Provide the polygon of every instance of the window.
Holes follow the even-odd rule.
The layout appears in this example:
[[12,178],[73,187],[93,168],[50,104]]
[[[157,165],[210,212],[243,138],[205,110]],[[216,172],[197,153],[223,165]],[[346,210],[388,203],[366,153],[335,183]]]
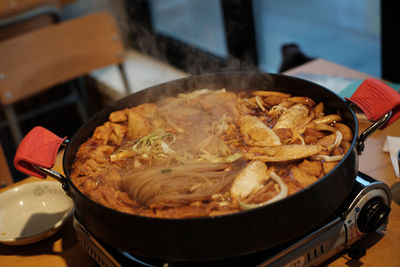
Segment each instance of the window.
[[291,0],[276,1],[272,0],[253,0],[253,4],[259,61],[259,67],[268,72],[277,72],[282,61],[281,46],[287,43],[296,43],[308,57],[319,57],[380,77],[381,73],[380,50],[380,6],[379,1],[373,0],[356,1],[338,0],[333,1],[323,0],[305,0],[301,1]]
[[126,1],[131,28],[133,46],[143,52],[157,57],[191,73],[196,73],[231,70],[260,70],[273,73],[278,71],[282,61],[281,46],[293,42],[309,57],[320,57],[381,78],[382,61],[381,50],[381,1],[372,0],[356,1],[338,0],[334,1],[322,0],[283,0],[279,1],[269,0],[168,0],[142,0],[140,1]]
[[153,28],[156,33],[165,35],[210,53],[221,58],[226,59],[228,55],[222,11],[220,1],[210,0],[150,0],[150,6]]
[[207,72],[257,69],[257,59],[251,1],[209,0],[142,0],[140,1],[126,1],[132,43],[133,47],[144,53],[163,60],[190,73],[195,74]]

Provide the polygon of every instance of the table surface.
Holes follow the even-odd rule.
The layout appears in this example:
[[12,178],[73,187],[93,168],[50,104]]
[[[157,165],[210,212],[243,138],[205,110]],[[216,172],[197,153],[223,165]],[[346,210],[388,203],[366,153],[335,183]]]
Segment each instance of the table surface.
[[[0,245],[0,266],[97,266],[91,258],[84,250],[81,246],[72,227],[72,220],[69,220],[55,235],[35,244],[23,246],[10,246]],[[397,203],[392,202],[392,209],[389,218],[389,223],[386,231],[384,235],[378,235],[368,239],[367,251],[366,255],[357,260],[353,260],[346,255],[339,256],[330,263],[329,266],[400,266],[400,207]],[[396,136],[400,136],[400,123],[396,122],[384,130],[373,133],[365,142],[365,150],[359,158],[360,165],[359,170],[378,180],[382,181],[391,186],[398,181],[393,170],[388,153],[383,153],[382,148],[387,135]],[[350,78],[363,79],[369,76],[351,69],[320,59],[318,59],[286,72],[289,75],[294,75],[299,72],[304,72],[335,75]],[[62,152],[57,157],[54,169],[62,173]],[[30,177],[29,178],[0,190],[1,192],[21,183],[25,183],[39,180],[38,178]],[[360,129],[364,129],[369,125],[364,123],[360,123]]]

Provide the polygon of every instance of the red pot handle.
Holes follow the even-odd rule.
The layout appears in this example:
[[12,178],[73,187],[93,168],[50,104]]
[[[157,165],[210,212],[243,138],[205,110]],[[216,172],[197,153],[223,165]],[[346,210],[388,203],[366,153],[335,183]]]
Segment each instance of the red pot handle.
[[32,129],[23,139],[18,147],[14,160],[14,165],[16,169],[26,174],[34,176],[45,179],[46,175],[41,171],[34,167],[34,165],[48,169],[52,168],[55,162],[56,156],[60,146],[61,146],[67,137],[61,138],[56,135],[43,127],[37,126]]
[[376,79],[368,78],[360,85],[356,91],[350,98],[345,99],[357,105],[363,112],[370,121],[377,121],[385,115],[391,111],[392,115],[390,119],[382,126],[379,128],[381,129],[385,128],[391,124],[399,118],[400,118],[400,94],[395,90],[386,84]]

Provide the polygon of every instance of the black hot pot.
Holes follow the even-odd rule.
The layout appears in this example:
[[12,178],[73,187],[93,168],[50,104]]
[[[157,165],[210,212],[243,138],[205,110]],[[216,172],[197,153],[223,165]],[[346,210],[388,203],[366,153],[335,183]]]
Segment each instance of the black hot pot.
[[[363,140],[374,130],[388,123],[391,113],[390,107],[386,106],[387,112],[358,138],[358,120],[349,103],[331,91],[314,83],[285,75],[258,73],[222,73],[194,76],[164,83],[127,96],[99,112],[80,128],[67,145],[64,153],[63,166],[65,176],[51,170],[57,152],[64,139],[53,135],[42,128],[34,128],[20,144],[15,160],[16,167],[26,173],[44,177],[48,174],[60,180],[66,193],[74,200],[76,215],[82,225],[96,237],[108,244],[139,256],[172,260],[193,260],[216,259],[234,257],[272,248],[294,239],[318,226],[336,211],[350,193],[358,171],[358,153],[362,152]],[[339,112],[346,124],[350,126],[354,134],[350,149],[338,165],[325,176],[315,183],[293,195],[266,206],[227,215],[208,217],[180,219],[165,219],[145,217],[119,212],[96,203],[80,192],[70,179],[71,167],[76,153],[80,145],[90,137],[96,127],[106,121],[110,112],[134,106],[146,102],[154,102],[161,96],[174,96],[178,93],[191,91],[202,88],[217,89],[225,88],[230,91],[271,90],[289,93],[298,96],[309,96],[317,102],[323,101],[326,109],[334,113]],[[378,86],[379,90],[390,90],[389,94],[398,93],[379,82],[373,80],[368,82]],[[368,106],[361,104],[361,109],[368,112]],[[351,98],[352,102],[360,104],[357,98]]]

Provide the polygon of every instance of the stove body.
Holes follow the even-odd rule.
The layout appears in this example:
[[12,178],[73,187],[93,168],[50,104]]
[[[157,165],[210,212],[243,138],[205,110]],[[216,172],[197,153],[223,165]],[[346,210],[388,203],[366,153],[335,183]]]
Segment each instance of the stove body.
[[74,216],[74,226],[81,244],[93,259],[101,266],[219,266],[223,265],[236,266],[275,266],[294,267],[313,266],[323,263],[343,251],[350,248],[354,243],[372,232],[381,231],[387,226],[391,200],[391,192],[387,185],[377,181],[363,173],[359,173],[352,192],[336,213],[322,225],[310,233],[306,233],[300,238],[276,248],[241,257],[214,261],[186,262],[171,262],[161,259],[148,259],[134,256],[108,245],[97,239],[79,223],[79,219]]

